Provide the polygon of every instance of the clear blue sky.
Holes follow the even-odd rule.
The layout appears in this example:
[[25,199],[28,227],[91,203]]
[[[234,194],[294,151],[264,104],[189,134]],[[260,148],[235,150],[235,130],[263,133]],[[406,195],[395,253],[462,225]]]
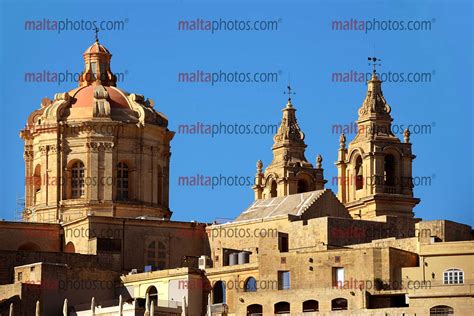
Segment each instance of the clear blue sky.
[[[415,186],[415,195],[423,201],[415,208],[416,216],[428,219],[447,219],[473,224],[473,191],[472,6],[471,1],[266,1],[224,1],[203,2],[189,1],[61,1],[1,1],[1,145],[0,218],[14,219],[16,197],[24,195],[23,145],[18,133],[30,112],[39,107],[41,99],[75,88],[76,82],[25,82],[25,72],[80,72],[83,66],[82,53],[95,39],[92,30],[41,31],[25,30],[25,21],[94,21],[110,20],[125,21],[121,30],[100,31],[100,40],[113,54],[111,70],[125,74],[119,87],[154,99],[157,109],[168,116],[171,130],[177,131],[179,125],[200,122],[207,124],[274,124],[279,122],[286,97],[283,93],[290,73],[299,123],[306,135],[307,157],[312,163],[319,152],[324,158],[325,177],[330,180],[329,188],[336,190],[330,179],[337,175],[335,165],[339,136],[331,132],[333,124],[349,124],[357,118],[357,113],[365,94],[366,84],[358,82],[333,82],[332,73],[371,71],[366,59],[374,53],[383,60],[380,72],[432,76],[422,82],[384,82],[383,89],[396,124],[405,125],[429,126],[431,132],[412,134],[413,150],[417,157],[414,163],[414,177],[431,178],[431,185]],[[249,186],[187,187],[178,185],[178,177],[195,175],[253,177],[257,160],[261,158],[266,166],[271,162],[272,135],[176,135],[172,143],[170,199],[175,220],[211,221],[216,218],[234,218],[253,201],[253,193]],[[198,20],[275,20],[279,26],[273,31],[179,31],[178,21]],[[277,82],[189,83],[178,82],[178,72],[212,72],[277,73]],[[332,21],[351,21],[429,21],[431,29],[420,31],[334,31]]]

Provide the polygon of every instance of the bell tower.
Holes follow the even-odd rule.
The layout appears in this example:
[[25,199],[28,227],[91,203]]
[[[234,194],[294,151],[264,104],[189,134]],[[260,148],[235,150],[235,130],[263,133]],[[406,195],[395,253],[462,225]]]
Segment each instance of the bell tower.
[[[367,94],[358,112],[357,128],[359,132],[346,148],[346,137],[342,133],[340,137],[340,146],[338,152],[338,160],[336,164],[338,171],[338,197],[348,210],[353,218],[360,219],[369,219],[384,215],[402,216],[413,217],[413,209],[420,199],[413,197],[412,170],[412,162],[415,157],[412,153],[412,145],[410,141],[410,132],[407,128],[404,133],[404,142],[402,142],[392,133],[391,124],[393,120],[390,114],[391,110],[382,93],[381,82],[376,73],[374,64],[374,71],[371,78],[368,82]],[[373,58],[374,63],[377,59]]]
[[263,164],[260,159],[257,163],[257,172],[255,178],[255,184],[253,188],[255,195],[255,200],[283,196],[317,190],[322,190],[326,181],[323,176],[322,159],[321,155],[318,154],[316,168],[305,158],[305,149],[307,146],[304,141],[305,136],[298,125],[295,113],[296,111],[292,103],[291,96],[293,94],[290,86],[288,86],[288,101],[284,109],[281,123],[274,138],[274,143],[272,148],[273,154],[273,160],[262,173]]

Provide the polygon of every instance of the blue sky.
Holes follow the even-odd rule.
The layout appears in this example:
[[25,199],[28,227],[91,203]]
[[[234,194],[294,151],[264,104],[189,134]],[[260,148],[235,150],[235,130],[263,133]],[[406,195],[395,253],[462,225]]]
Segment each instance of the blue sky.
[[[416,216],[428,219],[447,219],[473,224],[473,194],[472,5],[469,1],[283,1],[202,2],[181,0],[177,1],[51,2],[1,1],[1,125],[2,165],[0,187],[0,218],[11,219],[15,217],[16,197],[24,195],[24,172],[22,142],[18,135],[29,113],[38,107],[42,98],[73,89],[76,82],[27,82],[24,74],[48,71],[58,73],[77,73],[83,69],[82,53],[95,39],[87,24],[80,30],[25,30],[25,21],[114,21],[124,22],[119,29],[99,32],[100,41],[113,53],[112,70],[124,75],[119,87],[155,100],[156,108],[169,117],[171,130],[177,131],[180,124],[278,124],[286,101],[285,90],[289,77],[296,94],[293,99],[300,125],[306,135],[307,157],[314,165],[316,154],[322,154],[328,187],[336,191],[331,179],[337,175],[335,165],[339,136],[331,130],[334,124],[349,124],[357,119],[357,111],[364,99],[366,86],[360,82],[334,82],[333,73],[370,72],[366,57],[374,55],[382,59],[381,73],[394,76],[424,76],[423,82],[402,82],[394,77],[383,84],[384,95],[392,108],[392,115],[397,126],[413,125],[426,131],[412,134],[413,151],[417,156],[414,165],[414,176],[432,183],[415,187],[415,195],[423,200],[415,209]],[[253,201],[253,193],[249,186],[186,187],[178,185],[178,177],[200,175],[246,178],[254,176],[256,160],[261,159],[267,166],[271,160],[272,135],[189,135],[177,133],[172,143],[170,202],[174,220],[212,221],[217,218],[234,218]],[[178,22],[199,19],[206,21],[276,21],[277,29],[269,31],[184,31],[178,29]],[[214,84],[178,82],[178,73],[195,71],[233,73],[270,73],[277,77],[273,82],[218,82]],[[352,19],[381,27],[370,31],[348,30],[333,30],[333,21],[348,21]],[[423,23],[426,29],[417,31],[383,30],[385,23]]]

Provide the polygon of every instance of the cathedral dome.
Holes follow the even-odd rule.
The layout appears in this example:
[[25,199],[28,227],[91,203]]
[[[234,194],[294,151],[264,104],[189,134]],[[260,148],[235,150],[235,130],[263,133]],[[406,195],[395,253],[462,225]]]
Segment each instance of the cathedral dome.
[[111,86],[89,85],[90,86],[80,87],[72,90],[67,93],[72,97],[71,107],[80,108],[89,107],[93,107],[95,104],[95,94],[97,94],[97,88],[103,88],[107,92],[105,100],[109,102],[111,108],[122,109],[131,109],[130,105],[127,99],[128,93],[125,92],[115,87]]

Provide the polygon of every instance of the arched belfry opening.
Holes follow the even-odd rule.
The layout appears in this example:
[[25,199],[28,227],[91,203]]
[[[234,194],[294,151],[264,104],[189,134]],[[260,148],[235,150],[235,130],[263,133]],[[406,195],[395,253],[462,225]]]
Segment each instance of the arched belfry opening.
[[396,185],[395,164],[395,159],[393,155],[391,154],[387,154],[384,158],[384,185],[388,186],[392,186],[392,187]]
[[277,184],[276,180],[272,180],[271,183],[270,193],[270,197],[277,197]]
[[356,190],[360,190],[363,188],[364,182],[364,177],[362,160],[361,156],[359,156],[356,158],[355,169],[355,184]]

